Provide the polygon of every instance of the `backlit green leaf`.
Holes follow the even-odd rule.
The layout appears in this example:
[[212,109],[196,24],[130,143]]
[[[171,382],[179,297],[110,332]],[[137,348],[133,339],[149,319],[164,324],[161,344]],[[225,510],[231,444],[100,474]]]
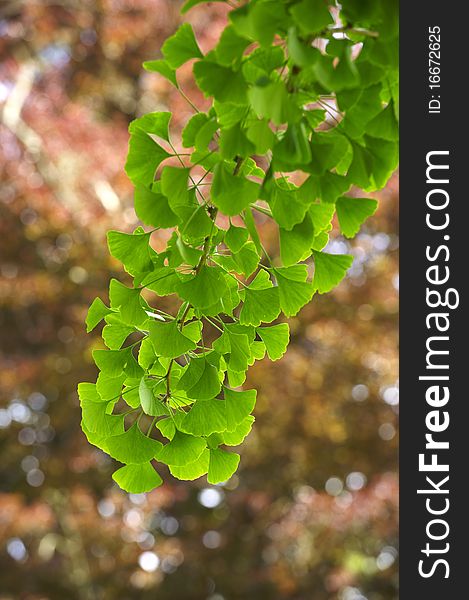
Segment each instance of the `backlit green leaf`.
[[210,455],[207,479],[209,483],[214,484],[225,482],[233,475],[237,468],[241,457],[238,454],[229,452],[219,449],[210,449]]
[[342,197],[337,200],[336,205],[337,215],[339,220],[340,228],[344,236],[348,238],[354,237],[358,232],[363,222],[377,210],[377,201],[369,198],[362,198]]
[[169,358],[174,358],[196,348],[196,343],[184,335],[179,329],[176,321],[164,322],[152,321],[149,325],[149,336],[157,355]]
[[275,361],[281,358],[285,353],[289,342],[290,336],[289,327],[287,323],[282,323],[269,327],[265,327],[257,328],[256,331],[264,343],[270,360]]
[[325,252],[320,252],[314,251],[313,255],[314,259],[315,269],[314,273],[313,286],[320,294],[328,292],[340,283],[353,261],[352,255],[329,254]]
[[141,464],[147,462],[155,457],[160,451],[162,447],[161,443],[146,436],[142,433],[137,423],[135,423],[125,433],[115,436],[109,437],[106,444],[106,452],[113,458],[125,464]]
[[176,69],[189,60],[193,58],[202,58],[202,54],[196,41],[192,27],[189,23],[183,23],[178,29],[175,34],[166,40],[162,47],[162,53],[166,61],[171,68]]
[[171,466],[184,466],[194,462],[199,458],[206,447],[206,442],[201,438],[186,434],[176,430],[174,435],[170,442],[162,448],[157,457],[159,461]]
[[138,494],[148,492],[161,485],[163,481],[150,462],[139,464],[129,464],[122,467],[113,473],[112,478],[123,490],[133,494]]

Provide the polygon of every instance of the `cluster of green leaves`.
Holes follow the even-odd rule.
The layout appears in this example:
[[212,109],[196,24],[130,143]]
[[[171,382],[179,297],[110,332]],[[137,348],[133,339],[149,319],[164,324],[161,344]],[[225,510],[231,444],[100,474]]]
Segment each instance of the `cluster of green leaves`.
[[[195,110],[181,134],[186,153],[177,152],[170,136],[170,112],[149,113],[131,122],[126,172],[135,187],[135,210],[143,225],[130,234],[111,231],[108,235],[109,250],[134,280],[130,287],[114,279],[109,286],[109,307],[98,297],[91,306],[86,320],[89,332],[104,319],[102,335],[106,349],[94,350],[93,357],[100,372],[96,382],[79,384],[83,429],[89,441],[123,464],[112,476],[125,491],[146,492],[163,483],[153,464],[164,463],[175,478],[191,480],[206,474],[210,484],[228,480],[238,467],[239,455],[227,449],[240,444],[252,429],[256,390],[241,391],[248,367],[267,354],[272,361],[282,358],[289,341],[289,324],[276,320],[293,316],[316,294],[328,292],[341,281],[352,262],[352,256],[325,252],[335,213],[341,234],[351,239],[376,208],[376,200],[345,195],[354,185],[368,192],[382,187],[396,166],[398,153],[397,6],[393,0],[343,0],[340,6],[326,0],[252,0],[233,10],[216,48],[204,55],[188,22],[162,45],[162,58],[145,63],[144,68],[168,79],[178,90],[177,68],[192,59],[195,82],[206,97],[212,100],[210,109],[203,113],[181,92]],[[278,225],[280,256],[272,260],[264,248],[256,223],[256,212]],[[157,298],[173,294],[180,299],[179,310],[173,316],[157,308]],[[172,230],[165,251],[157,253],[150,244],[153,231],[160,229]],[[188,0],[185,11],[201,1]]]

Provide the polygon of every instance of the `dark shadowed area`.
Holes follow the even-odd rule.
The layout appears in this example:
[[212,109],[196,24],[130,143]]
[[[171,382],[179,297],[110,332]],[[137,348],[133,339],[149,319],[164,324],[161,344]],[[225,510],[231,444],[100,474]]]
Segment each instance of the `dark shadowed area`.
[[[132,187],[123,170],[127,146],[129,121],[149,110],[172,110],[176,136],[192,109],[164,78],[141,70],[141,62],[159,57],[159,47],[178,25],[180,2],[166,0],[3,1],[0,5],[0,450],[0,600],[397,600],[397,418],[399,402],[397,372],[397,177],[379,194],[380,208],[352,243],[336,236],[327,251],[349,251],[356,259],[342,285],[324,297],[318,296],[291,321],[292,343],[286,356],[278,364],[264,360],[251,368],[247,384],[259,390],[255,428],[241,448],[240,472],[224,485],[210,486],[204,478],[192,483],[177,481],[165,473],[166,485],[147,495],[127,495],[112,482],[113,460],[89,445],[81,431],[76,384],[97,376],[90,352],[100,344],[98,334],[86,335],[83,321],[94,296],[106,297],[110,276],[126,281],[118,263],[109,257],[105,238],[108,228],[130,231],[139,224],[133,209]],[[188,15],[204,51],[212,48],[226,20],[227,6],[215,3],[194,8]],[[190,63],[181,70],[182,89],[202,108],[205,102],[193,88]],[[276,233],[263,215],[257,215],[270,254],[279,253]]]

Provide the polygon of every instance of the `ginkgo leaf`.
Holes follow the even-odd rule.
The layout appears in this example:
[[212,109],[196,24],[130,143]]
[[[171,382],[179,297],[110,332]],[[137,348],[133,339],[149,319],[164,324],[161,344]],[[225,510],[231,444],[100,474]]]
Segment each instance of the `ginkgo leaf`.
[[337,214],[339,221],[340,228],[344,236],[348,238],[353,238],[358,232],[364,221],[376,211],[378,205],[377,201],[369,198],[362,198],[342,197],[337,200],[336,205]]
[[320,294],[328,292],[339,284],[352,264],[353,260],[353,255],[330,254],[325,252],[321,252],[313,251],[315,269],[314,273],[313,286]]
[[104,373],[110,377],[117,377],[123,372],[126,365],[130,358],[131,349],[122,349],[120,350],[93,350],[93,358],[98,368]]
[[128,493],[137,494],[148,492],[162,485],[163,481],[149,461],[141,464],[129,464],[122,467],[113,473],[112,477],[119,487]]
[[204,355],[200,358],[193,357],[190,362],[184,374],[178,382],[178,389],[184,390],[189,398],[196,399],[210,399],[215,397],[221,390],[221,384],[219,376],[218,369],[207,361]]
[[225,243],[231,251],[235,253],[240,251],[245,244],[248,240],[249,234],[246,228],[231,225],[225,235],[224,240]]
[[205,266],[197,273],[192,277],[188,278],[181,282],[178,288],[178,292],[181,297],[186,300],[193,306],[197,308],[205,308],[214,304],[223,296],[227,288],[226,281],[220,268],[210,267]]
[[307,213],[303,221],[297,224],[290,230],[279,228],[280,244],[280,250],[282,261],[285,266],[289,266],[297,263],[297,262],[306,258],[311,254],[311,250],[315,234],[315,230],[311,216]]
[[161,416],[169,414],[169,412],[165,405],[162,403],[161,399],[156,397],[152,388],[143,376],[140,381],[138,393],[139,395],[139,402],[145,414],[152,416]]
[[267,191],[268,196],[267,199],[271,209],[275,221],[283,228],[287,230],[291,230],[296,225],[303,221],[308,210],[308,204],[303,201],[303,197],[299,194],[297,189],[284,189],[275,183],[270,186]]
[[187,123],[182,132],[182,138],[183,146],[187,148],[195,146],[196,138],[197,135],[203,126],[206,125],[209,120],[208,114],[204,113],[197,113],[193,115]]
[[151,269],[152,265],[149,249],[149,243],[150,233],[135,233],[131,235],[116,231],[109,231],[107,235],[108,241],[108,245],[111,255],[122,262],[127,272],[133,275]]
[[220,443],[229,446],[237,446],[241,444],[251,431],[255,418],[251,415],[249,415],[237,426],[235,430],[222,432],[221,434],[215,434],[220,436]]
[[110,283],[109,294],[111,308],[119,309],[120,316],[123,322],[131,326],[139,326],[149,318],[144,309],[139,289],[129,288],[113,278]]
[[116,377],[111,377],[106,373],[100,372],[97,379],[96,386],[98,392],[102,399],[108,401],[112,400],[116,401],[120,397],[122,390],[123,384],[126,378],[125,373],[121,373]]
[[157,167],[166,159],[171,155],[167,151],[148,135],[149,132],[142,129],[136,125],[131,133],[129,144],[129,149],[125,166],[125,170],[130,180],[136,185],[141,184],[148,187],[152,184]]
[[179,221],[179,217],[174,213],[169,205],[168,199],[162,194],[149,189],[141,185],[137,185],[135,191],[134,200],[136,213],[139,219],[147,225],[164,228],[176,226]]
[[137,423],[134,423],[125,433],[115,436],[109,437],[106,443],[106,452],[113,458],[125,464],[141,464],[149,461],[157,456],[162,448],[161,443],[146,436],[142,433]]
[[256,329],[256,331],[264,343],[270,360],[275,361],[281,358],[285,353],[289,342],[290,336],[289,327],[287,323],[283,323],[268,327],[261,327]]
[[250,345],[248,336],[242,333],[236,333],[227,326],[224,335],[226,335],[229,343],[229,349],[230,357],[228,362],[231,369],[235,371],[244,371],[247,369],[250,356]]
[[274,288],[271,283],[267,274],[262,270],[244,291],[245,295],[244,303],[239,316],[239,322],[243,325],[252,325],[257,327],[263,322],[267,323],[271,322],[277,318],[280,312],[280,304],[278,288]]
[[235,71],[230,67],[224,66],[212,61],[205,59],[195,63],[193,68],[194,74],[197,84],[206,96],[212,96],[217,100],[221,102],[231,102],[235,104],[245,104],[247,97],[247,85],[240,70]]
[[186,434],[176,430],[170,442],[162,448],[157,457],[159,461],[171,466],[185,466],[197,460],[206,448],[206,442],[201,438]]
[[104,303],[98,296],[93,301],[89,308],[86,319],[87,333],[91,332],[99,323],[103,318],[112,312]]
[[198,459],[193,462],[183,466],[178,466],[170,465],[169,469],[172,475],[178,479],[189,481],[195,480],[196,479],[207,473],[209,466],[209,462],[210,454],[208,448],[206,448],[199,457]]
[[226,403],[225,414],[227,427],[225,428],[229,431],[234,431],[241,422],[253,411],[256,401],[257,390],[235,391],[225,387],[224,390],[225,405]]
[[241,457],[235,453],[229,452],[219,449],[210,449],[210,455],[207,479],[209,483],[214,484],[225,482],[232,476],[237,469]]
[[366,130],[369,135],[389,141],[398,141],[399,137],[399,131],[394,109],[393,102],[390,102],[386,108],[382,111],[367,124]]
[[258,196],[260,187],[257,183],[251,181],[239,175],[235,175],[228,169],[224,163],[218,163],[214,170],[214,176],[211,193],[213,203],[225,214],[231,216],[237,214],[256,200]]
[[163,45],[161,50],[164,57],[169,66],[176,69],[189,60],[193,58],[202,58],[203,56],[196,41],[192,27],[189,23],[183,23],[178,29],[175,34],[167,39]]
[[228,25],[223,31],[219,41],[215,49],[215,51],[219,64],[227,66],[240,59],[244,51],[249,44],[249,42],[246,38],[239,35],[232,26]]
[[119,323],[110,323],[104,326],[102,333],[103,340],[107,347],[112,350],[116,350],[120,349],[122,345],[127,338],[136,328],[130,326]]
[[225,400],[211,399],[209,400],[197,400],[193,405],[190,410],[181,421],[179,426],[180,430],[198,437],[204,436],[208,436],[213,433],[227,430],[227,423],[225,411]]
[[295,265],[290,267],[278,268],[275,269],[279,293],[280,305],[282,310],[286,316],[295,316],[303,306],[307,304],[311,299],[314,293],[314,287],[312,283],[306,281],[307,277],[306,265]]
[[169,358],[174,358],[196,348],[196,343],[184,335],[178,328],[176,321],[164,322],[152,321],[149,325],[149,336],[157,355]]
[[176,70],[170,66],[166,60],[160,59],[159,60],[145,61],[142,66],[146,70],[150,72],[155,72],[160,74],[173,84],[177,88],[178,84],[176,76]]

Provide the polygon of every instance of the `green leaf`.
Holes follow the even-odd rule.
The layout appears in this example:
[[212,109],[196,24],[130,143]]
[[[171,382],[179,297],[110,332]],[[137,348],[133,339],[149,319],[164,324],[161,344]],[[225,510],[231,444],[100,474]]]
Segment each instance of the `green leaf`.
[[298,188],[287,189],[283,187],[275,180],[264,188],[266,192],[268,202],[275,220],[281,227],[287,230],[291,230],[296,224],[303,222],[308,208],[308,204],[302,201],[302,197],[298,192]]
[[233,69],[205,59],[194,64],[193,70],[197,84],[207,97],[212,96],[220,102],[230,102],[234,104],[246,104],[247,100],[247,85],[241,72]]
[[249,235],[247,229],[243,227],[237,227],[232,224],[226,233],[224,238],[224,242],[233,253],[239,252],[240,250],[248,240]]
[[103,402],[102,398],[100,397],[98,392],[96,388],[96,384],[85,382],[78,384],[77,388],[78,394],[80,401],[84,401]]
[[178,479],[191,481],[196,479],[207,473],[209,466],[209,462],[210,454],[208,449],[206,448],[197,460],[184,466],[178,466],[170,465],[169,469],[172,475]]
[[225,214],[229,216],[234,216],[246,208],[257,199],[260,187],[257,183],[251,181],[239,175],[234,175],[224,163],[218,163],[214,170],[214,175],[211,192],[213,203]]
[[161,50],[166,61],[172,69],[176,69],[189,60],[193,58],[202,58],[203,55],[196,41],[192,27],[189,23],[183,23],[178,29],[174,35],[168,38],[163,45]]
[[103,400],[112,400],[115,402],[120,397],[122,390],[123,384],[126,378],[125,373],[122,373],[116,377],[110,377],[107,373],[101,372],[98,376],[96,386],[99,394]]
[[329,12],[327,3],[322,0],[302,0],[290,8],[290,11],[297,25],[304,34],[312,34],[320,32],[334,22],[330,12]]
[[139,132],[144,132],[147,134],[153,134],[168,142],[169,142],[169,124],[171,117],[171,112],[152,112],[132,121],[129,126],[129,131],[131,134],[135,134]]
[[352,183],[366,190],[372,186],[373,157],[367,148],[357,143],[352,142],[353,152],[353,159],[347,174],[347,179]]
[[207,479],[209,483],[214,484],[225,482],[234,474],[237,469],[240,460],[240,456],[237,454],[218,449],[210,449],[210,455]]
[[160,59],[161,60],[146,61],[142,64],[144,69],[150,72],[155,72],[160,74],[176,87],[178,87],[178,84],[176,76],[176,70],[171,67],[166,60]]
[[160,399],[155,397],[154,391],[145,377],[142,377],[139,385],[139,398],[140,404],[145,414],[152,416],[158,416],[167,415],[168,411]]
[[186,207],[189,201],[188,186],[188,180],[190,169],[170,166],[165,166],[162,171],[161,176],[161,189],[163,193],[168,199],[170,208],[177,214],[179,214],[178,207]]
[[218,395],[221,389],[221,384],[217,368],[208,362],[205,356],[200,358],[192,357],[186,371],[179,381],[178,388],[184,390],[189,398],[194,399],[211,399]]
[[267,119],[252,118],[247,122],[246,131],[246,136],[255,146],[255,153],[260,154],[265,154],[274,144],[274,134],[270,127]]
[[215,51],[218,63],[225,66],[229,66],[234,62],[239,60],[242,56],[244,51],[249,44],[249,41],[237,34],[232,25],[228,25],[223,31],[218,44],[215,48]]
[[269,327],[256,328],[257,333],[265,344],[268,356],[273,361],[279,360],[285,353],[287,349],[290,337],[289,327],[287,323],[283,323]]
[[398,163],[399,155],[399,147],[397,143],[371,137],[367,135],[364,139],[368,149],[372,157],[372,184],[364,191],[371,191],[383,188],[396,168]]
[[296,265],[288,267],[274,269],[279,291],[280,305],[282,310],[286,316],[295,316],[303,306],[307,304],[311,299],[314,293],[314,288],[312,284],[306,281],[307,277],[307,269],[305,265]]
[[144,132],[138,130],[130,136],[129,146],[129,150],[125,166],[125,170],[129,178],[134,185],[141,184],[148,186],[153,182],[155,172],[160,163],[170,156],[166,151]]
[[331,254],[315,251],[313,252],[315,268],[314,275],[313,286],[320,294],[328,292],[339,284],[352,264],[353,260],[353,256],[349,255]]
[[283,82],[278,81],[264,86],[254,86],[249,89],[249,100],[258,117],[270,119],[276,125],[280,125],[287,122],[295,122],[299,120],[301,116],[299,110],[295,105]]
[[225,401],[216,399],[198,399],[182,420],[179,426],[181,431],[199,437],[204,436],[208,436],[213,433],[227,430],[227,422],[225,412]]
[[147,320],[148,317],[142,305],[142,300],[140,296],[140,290],[128,288],[113,278],[110,283],[109,295],[111,307],[118,309],[123,323],[132,326],[138,326]]
[[368,134],[374,137],[394,142],[398,141],[399,137],[399,133],[398,124],[395,116],[395,112],[393,102],[390,102],[387,107],[369,122],[366,128],[367,134]]
[[131,356],[131,349],[122,349],[120,350],[93,350],[93,358],[98,368],[104,373],[110,377],[117,377],[123,372],[125,367]]
[[106,443],[106,452],[113,458],[125,464],[140,464],[145,463],[155,458],[162,448],[162,443],[145,436],[141,431],[137,423],[134,423],[125,433],[115,436],[110,436]]
[[336,208],[333,203],[314,203],[310,205],[308,211],[312,219],[314,228],[316,233],[324,231],[328,231],[332,228],[331,221],[334,215],[335,209]]
[[342,197],[337,200],[336,205],[337,214],[341,231],[345,237],[352,238],[357,234],[364,221],[376,211],[378,204],[376,200],[365,198]]
[[278,288],[274,288],[265,272],[261,271],[246,289],[244,290],[245,296],[244,302],[239,317],[239,322],[243,325],[248,325],[259,326],[262,322],[269,323],[276,319],[280,312],[280,305]]
[[313,202],[317,199],[325,203],[334,203],[339,196],[348,191],[351,186],[351,183],[348,178],[339,175],[335,173],[327,172],[320,176],[312,176],[307,179],[299,189],[299,196],[306,199],[307,198],[309,202]]
[[107,347],[111,350],[119,350],[124,342],[131,333],[135,331],[133,327],[121,324],[123,323],[115,322],[117,323],[110,323],[104,326],[102,333],[103,340]]
[[154,227],[168,228],[176,226],[179,222],[179,218],[171,209],[167,198],[162,194],[158,192],[152,191],[141,185],[137,185],[135,190],[134,201],[136,214],[141,221],[147,225]]
[[283,264],[286,266],[292,265],[308,257],[311,253],[312,244],[316,233],[311,215],[307,213],[302,223],[297,223],[290,231],[279,227],[280,245],[280,253]]
[[216,303],[224,294],[227,288],[225,278],[219,267],[210,267],[204,266],[198,273],[180,283],[178,289],[178,293],[182,298],[190,303],[194,307],[203,309]]
[[87,333],[91,332],[99,323],[103,318],[112,312],[104,303],[98,296],[93,301],[89,308],[86,319]]
[[107,236],[109,250],[112,256],[122,262],[126,271],[132,275],[146,271],[151,269],[152,263],[149,250],[149,245],[150,233],[144,233],[136,232],[132,235],[116,231],[108,231]]
[[159,461],[171,466],[184,466],[194,462],[201,456],[206,447],[206,442],[201,438],[186,434],[176,430],[170,442],[162,448],[157,457]]
[[242,333],[236,333],[226,324],[224,333],[214,344],[214,348],[218,351],[224,354],[231,354],[228,363],[230,368],[234,371],[245,371],[248,367],[248,363],[251,355],[249,337]]
[[248,415],[233,431],[226,431],[219,434],[214,434],[220,437],[219,443],[222,443],[229,446],[236,446],[241,444],[250,432],[255,419],[252,415]]
[[296,169],[301,165],[305,165],[311,162],[312,157],[311,148],[308,136],[308,131],[304,123],[291,123],[288,127],[282,138],[275,146],[273,157],[275,168],[279,170],[291,171]]
[[185,126],[182,132],[182,143],[185,148],[194,147],[196,141],[196,137],[202,127],[208,123],[209,119],[208,115],[205,113],[197,113],[191,117]]
[[224,390],[225,405],[226,429],[229,431],[234,431],[254,409],[257,394],[256,390],[239,391],[235,391],[225,387]]
[[184,335],[179,329],[176,321],[166,322],[151,321],[149,325],[149,336],[157,355],[169,358],[175,358],[187,352],[196,348],[196,343]]
[[117,484],[125,491],[129,493],[138,494],[148,492],[161,485],[163,481],[159,475],[152,466],[150,462],[139,464],[130,464],[122,467],[113,473],[112,477]]
[[245,157],[249,156],[255,152],[255,146],[246,136],[245,132],[241,127],[239,123],[238,123],[229,128],[222,129],[220,134],[219,145],[222,157],[226,159],[232,159],[238,156],[241,157]]

